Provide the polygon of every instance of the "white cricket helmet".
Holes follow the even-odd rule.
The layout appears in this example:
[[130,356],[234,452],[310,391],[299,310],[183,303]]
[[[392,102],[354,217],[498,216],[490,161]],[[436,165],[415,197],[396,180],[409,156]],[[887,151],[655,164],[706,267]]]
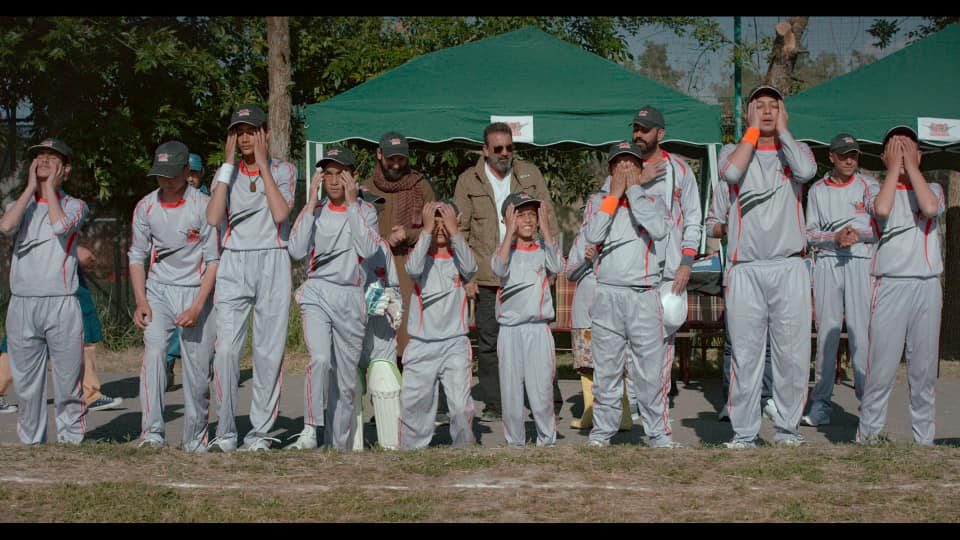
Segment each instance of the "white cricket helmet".
[[661,284],[659,292],[662,310],[662,319],[665,332],[668,336],[674,334],[683,324],[687,318],[688,310],[688,299],[686,289],[679,295],[673,294],[671,290],[673,285],[673,281],[666,281]]

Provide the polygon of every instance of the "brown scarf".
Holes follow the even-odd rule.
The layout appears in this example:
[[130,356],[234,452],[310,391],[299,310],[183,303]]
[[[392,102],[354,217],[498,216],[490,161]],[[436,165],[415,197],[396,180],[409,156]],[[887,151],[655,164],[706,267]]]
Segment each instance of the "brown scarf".
[[385,193],[399,193],[397,203],[393,205],[394,213],[394,225],[402,225],[409,231],[416,223],[417,227],[422,226],[422,210],[424,202],[422,190],[417,185],[423,178],[422,174],[413,170],[403,176],[397,181],[391,181],[384,177],[382,168],[379,164],[374,167],[372,178],[374,185]]

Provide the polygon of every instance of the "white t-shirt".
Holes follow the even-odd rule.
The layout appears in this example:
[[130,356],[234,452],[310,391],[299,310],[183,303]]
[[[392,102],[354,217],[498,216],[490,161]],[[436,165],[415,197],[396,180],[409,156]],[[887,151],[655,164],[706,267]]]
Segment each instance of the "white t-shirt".
[[504,238],[506,231],[506,227],[501,214],[501,209],[504,201],[510,193],[510,189],[512,178],[512,168],[503,179],[499,179],[487,163],[484,166],[486,176],[492,186],[495,198],[497,213],[500,218],[498,221],[499,228],[498,243]]

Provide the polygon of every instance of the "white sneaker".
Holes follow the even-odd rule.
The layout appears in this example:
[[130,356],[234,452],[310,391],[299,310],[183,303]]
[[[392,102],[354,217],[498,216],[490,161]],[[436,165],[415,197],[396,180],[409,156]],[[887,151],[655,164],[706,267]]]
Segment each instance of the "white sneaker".
[[598,448],[602,448],[607,447],[611,444],[607,441],[603,441],[590,439],[587,444],[588,446]]
[[0,396],[0,414],[9,414],[18,412],[18,405],[9,403],[5,400],[4,396]]
[[216,452],[229,453],[237,450],[236,441],[234,438],[225,438],[217,437],[208,443],[207,452]]
[[806,440],[801,437],[791,436],[779,440],[775,440],[774,444],[777,446],[788,447],[797,447],[802,446],[806,444]]
[[97,411],[117,409],[123,402],[123,398],[119,397],[110,397],[102,394],[101,397],[87,406],[88,410]]
[[762,408],[763,415],[771,421],[775,422],[780,419],[780,414],[775,404],[773,399],[767,399]]
[[756,443],[752,442],[738,441],[732,441],[724,443],[724,447],[731,449],[749,449],[756,448]]
[[676,449],[685,448],[684,445],[671,439],[667,438],[663,438],[655,442],[652,441],[647,444],[652,448],[657,448]]
[[278,439],[269,437],[263,437],[256,439],[251,443],[244,443],[238,451],[245,452],[270,451],[271,447],[271,442],[280,442]]
[[303,450],[314,449],[318,448],[317,439],[316,427],[305,423],[304,429],[297,435],[297,441],[285,447],[286,450]]
[[145,449],[143,448],[152,449],[160,449],[165,446],[165,442],[152,439],[142,439],[136,446],[137,449]]

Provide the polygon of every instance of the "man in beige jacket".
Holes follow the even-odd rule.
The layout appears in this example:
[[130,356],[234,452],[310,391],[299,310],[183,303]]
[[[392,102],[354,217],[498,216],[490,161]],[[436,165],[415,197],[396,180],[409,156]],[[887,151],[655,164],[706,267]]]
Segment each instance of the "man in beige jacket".
[[[455,190],[455,202],[461,211],[460,230],[477,259],[479,269],[473,280],[466,285],[467,296],[476,300],[475,321],[478,331],[478,396],[485,404],[481,419],[485,421],[498,421],[501,417],[497,340],[499,329],[495,314],[499,280],[492,272],[490,262],[493,253],[506,231],[499,210],[508,194],[522,191],[543,202],[547,210],[548,226],[552,237],[559,238],[557,221],[545,180],[537,167],[529,163],[514,159],[513,132],[507,124],[498,122],[487,125],[484,131],[483,155],[476,164],[465,171],[458,178]],[[554,392],[555,401],[562,399],[555,381]]]

